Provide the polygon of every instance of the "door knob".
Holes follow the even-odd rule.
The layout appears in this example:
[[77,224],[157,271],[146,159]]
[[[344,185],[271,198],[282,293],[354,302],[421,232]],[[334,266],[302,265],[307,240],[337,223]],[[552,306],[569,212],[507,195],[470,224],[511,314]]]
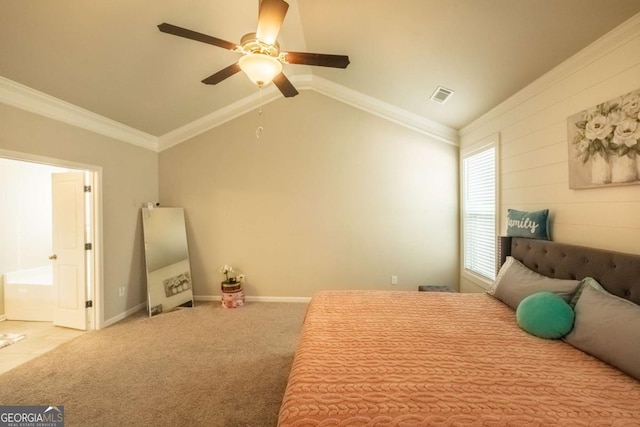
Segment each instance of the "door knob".
[[55,260],[57,259],[57,255],[56,254],[52,254],[54,255],[50,255],[49,258],[48,256],[49,260]]

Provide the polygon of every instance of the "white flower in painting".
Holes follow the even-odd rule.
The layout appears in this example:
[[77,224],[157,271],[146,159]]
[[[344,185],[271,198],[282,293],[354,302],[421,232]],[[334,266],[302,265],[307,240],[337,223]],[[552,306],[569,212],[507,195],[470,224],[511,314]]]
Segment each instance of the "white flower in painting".
[[598,114],[593,117],[586,125],[585,129],[585,133],[586,137],[590,140],[596,140],[594,139],[604,140],[613,130],[613,126],[609,122],[608,118],[604,115]]
[[630,117],[635,117],[640,111],[640,95],[636,94],[628,94],[623,97],[621,107],[622,111]]
[[588,122],[593,119],[594,115],[594,113],[590,111],[583,111],[581,119],[585,121],[586,122]]
[[577,145],[576,147],[578,152],[581,153],[583,153],[588,149],[590,142],[588,139],[582,139]]
[[617,126],[625,120],[629,118],[628,117],[623,111],[616,109],[617,110],[611,112],[608,116],[609,123],[614,126]]
[[631,147],[635,146],[640,138],[640,128],[637,120],[629,118],[620,123],[615,129],[613,139],[613,143],[620,145],[626,145],[627,147]]

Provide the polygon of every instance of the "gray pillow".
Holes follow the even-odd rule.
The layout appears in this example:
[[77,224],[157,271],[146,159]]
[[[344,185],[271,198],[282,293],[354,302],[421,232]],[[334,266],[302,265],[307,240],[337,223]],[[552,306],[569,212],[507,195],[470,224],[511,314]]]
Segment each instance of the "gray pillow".
[[575,306],[575,320],[573,330],[565,337],[566,341],[579,349],[604,361],[639,380],[640,380],[640,306],[631,302],[608,293],[597,284],[586,282]]
[[528,296],[540,292],[551,292],[557,294],[569,303],[579,287],[581,282],[577,280],[570,280],[554,279],[540,274],[529,269],[513,257],[507,257],[506,261],[501,268],[494,282],[486,292],[511,307],[515,310],[521,301]]
[[593,286],[597,290],[607,293],[607,291],[602,287],[598,281],[593,278],[589,277],[585,277],[582,281],[580,286],[577,291],[572,298],[569,304],[574,309],[583,291],[586,286]]

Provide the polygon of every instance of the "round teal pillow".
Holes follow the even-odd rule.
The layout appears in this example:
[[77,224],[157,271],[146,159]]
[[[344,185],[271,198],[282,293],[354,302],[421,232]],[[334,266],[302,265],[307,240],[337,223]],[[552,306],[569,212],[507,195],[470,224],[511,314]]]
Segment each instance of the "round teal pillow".
[[549,292],[540,292],[531,295],[523,299],[518,306],[516,312],[517,323],[525,331],[535,336],[547,339],[555,339],[563,337],[570,332],[573,327],[575,314],[572,308],[563,298],[556,294]]

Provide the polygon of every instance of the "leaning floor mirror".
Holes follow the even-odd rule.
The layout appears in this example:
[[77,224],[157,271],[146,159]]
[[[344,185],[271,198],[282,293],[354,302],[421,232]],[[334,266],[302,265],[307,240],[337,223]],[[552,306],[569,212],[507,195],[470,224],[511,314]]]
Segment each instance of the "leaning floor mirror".
[[193,306],[193,294],[184,212],[183,208],[174,208],[156,207],[142,209],[144,239],[148,297],[149,316],[153,316],[180,306]]

